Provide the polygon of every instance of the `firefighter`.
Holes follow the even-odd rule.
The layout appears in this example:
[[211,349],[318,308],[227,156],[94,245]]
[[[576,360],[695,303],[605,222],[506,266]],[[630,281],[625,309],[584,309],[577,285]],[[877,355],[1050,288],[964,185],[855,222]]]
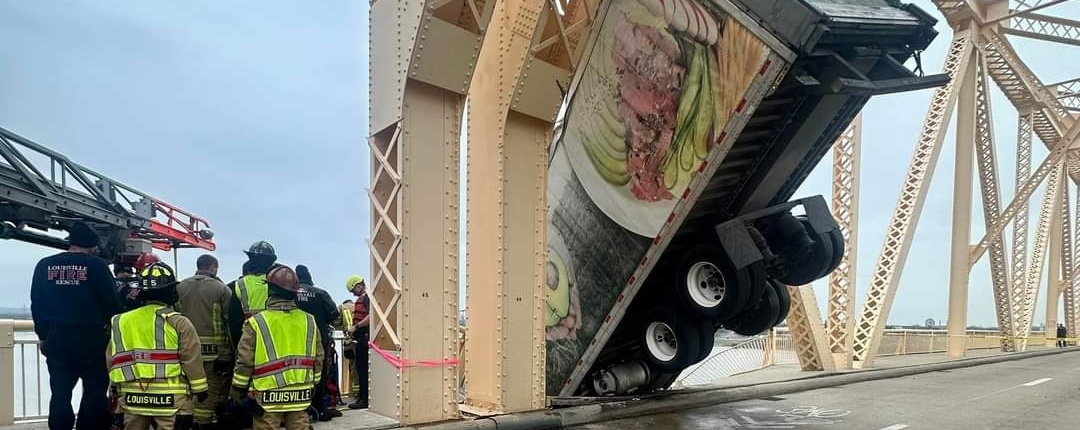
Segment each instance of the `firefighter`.
[[345,335],[342,344],[342,355],[345,359],[347,365],[342,368],[348,370],[346,373],[347,378],[338,385],[341,392],[350,391],[355,393],[358,388],[356,381],[355,368],[353,361],[355,354],[355,341],[350,333],[353,325],[354,302],[351,300],[346,300],[338,307],[341,317],[337,322],[336,328],[342,331]]
[[332,348],[331,327],[340,317],[338,310],[333,300],[326,291],[314,285],[312,276],[307,266],[303,265],[297,265],[295,270],[299,279],[300,287],[297,294],[296,303],[298,308],[312,315],[319,329],[320,341],[324,348],[325,358],[322,377],[317,383],[313,395],[312,405],[317,419],[321,421],[329,421],[335,417],[340,417],[341,413],[336,409],[328,407],[326,397],[328,393],[327,386],[328,379],[333,376],[332,357],[333,359]]
[[368,409],[369,369],[368,353],[369,331],[369,301],[367,297],[365,279],[360,275],[351,275],[346,282],[346,288],[358,298],[354,306],[353,323],[350,332],[355,341],[353,362],[356,369],[356,377],[359,386],[356,395],[357,400],[347,406],[351,409]]
[[227,324],[224,313],[228,308],[232,293],[217,276],[219,265],[218,260],[210,255],[201,255],[196,262],[197,271],[195,275],[180,282],[177,287],[178,298],[177,310],[190,320],[198,333],[201,342],[203,367],[206,374],[209,387],[207,400],[198,402],[194,405],[194,417],[196,428],[208,428],[213,424],[215,411],[219,405],[225,401],[229,387],[229,378],[233,363],[233,345],[227,335]]
[[245,253],[248,257],[248,261],[244,263],[244,275],[235,281],[229,283],[228,286],[233,293],[228,310],[228,318],[229,334],[234,344],[239,341],[244,321],[253,314],[265,309],[267,298],[266,274],[277,259],[276,253],[272,245],[265,241],[258,241],[251,245]]
[[192,426],[192,394],[199,402],[206,399],[208,386],[202,363],[201,350],[198,333],[189,319],[172,309],[177,301],[176,278],[172,268],[161,262],[148,265],[140,274],[140,307],[112,318],[112,334],[107,354],[109,362],[109,379],[119,391],[121,408],[124,412],[125,430],[147,430],[153,424],[160,430],[189,430]]
[[307,410],[311,403],[314,385],[321,378],[323,351],[314,317],[298,309],[295,303],[299,282],[296,273],[288,266],[274,265],[266,276],[269,293],[266,309],[245,320],[237,351],[237,359],[233,374],[231,397],[238,402],[248,391],[262,410],[255,412],[253,430],[275,430],[284,422],[286,430],[309,430]]
[[[46,358],[51,392],[48,423],[50,429],[96,429],[108,426],[109,408],[107,397],[108,379],[103,358],[109,336],[107,325],[110,318],[121,311],[114,290],[114,280],[106,262],[95,255],[99,240],[97,233],[83,222],[76,222],[70,229],[68,251],[44,258],[37,265],[34,271],[31,288],[31,312],[41,352]],[[72,405],[72,390],[81,378],[82,394],[77,424]]]

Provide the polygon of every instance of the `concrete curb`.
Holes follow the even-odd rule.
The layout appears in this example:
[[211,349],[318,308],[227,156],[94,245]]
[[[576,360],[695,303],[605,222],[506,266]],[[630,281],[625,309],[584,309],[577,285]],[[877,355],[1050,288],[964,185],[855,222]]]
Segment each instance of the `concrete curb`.
[[1046,350],[896,367],[845,372],[831,372],[800,378],[758,384],[718,388],[704,388],[692,391],[680,390],[671,394],[639,399],[622,400],[549,410],[510,414],[467,421],[458,421],[419,427],[399,427],[400,430],[541,430],[671,412],[759,398],[884,379],[1039,357],[1071,352],[1080,352],[1080,348],[1054,349]]

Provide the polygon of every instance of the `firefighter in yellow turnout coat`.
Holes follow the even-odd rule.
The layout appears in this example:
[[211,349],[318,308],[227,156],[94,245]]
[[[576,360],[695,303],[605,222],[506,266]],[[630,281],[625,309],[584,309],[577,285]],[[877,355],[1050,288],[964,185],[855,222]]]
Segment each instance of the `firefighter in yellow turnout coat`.
[[171,308],[177,302],[176,279],[173,269],[162,263],[154,263],[142,270],[138,300],[142,304],[135,309],[113,317],[111,339],[107,352],[110,380],[120,395],[120,405],[124,412],[125,430],[146,430],[154,423],[158,430],[186,430],[192,427],[192,395],[205,400],[208,387],[201,356],[201,348],[198,334],[191,321]]
[[308,430],[309,418],[306,410],[311,404],[312,391],[322,372],[323,350],[314,318],[296,307],[294,300],[299,287],[299,279],[290,267],[275,265],[266,275],[269,298],[266,309],[249,318],[244,324],[237,351],[237,359],[232,382],[234,399],[241,397],[245,391],[249,392],[264,412],[255,414],[253,430],[276,430],[283,421],[287,430]]

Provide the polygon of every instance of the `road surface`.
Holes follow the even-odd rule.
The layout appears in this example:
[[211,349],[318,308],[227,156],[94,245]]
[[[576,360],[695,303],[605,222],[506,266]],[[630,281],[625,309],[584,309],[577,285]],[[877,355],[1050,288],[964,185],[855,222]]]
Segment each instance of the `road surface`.
[[702,430],[725,429],[841,429],[891,430],[912,429],[1020,429],[1027,430],[1080,428],[1080,353],[1066,353],[885,380],[881,380],[659,415],[572,427],[566,430]]

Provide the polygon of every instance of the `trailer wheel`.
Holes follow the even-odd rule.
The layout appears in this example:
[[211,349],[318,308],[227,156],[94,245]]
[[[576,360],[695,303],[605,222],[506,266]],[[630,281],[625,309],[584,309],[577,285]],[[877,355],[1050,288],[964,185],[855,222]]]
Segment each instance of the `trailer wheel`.
[[688,251],[683,257],[676,272],[676,283],[680,300],[692,314],[712,320],[720,320],[737,314],[748,303],[753,284],[751,280],[751,272],[748,267],[741,270],[736,269],[725,252],[720,247],[709,245],[700,245]]
[[727,328],[741,335],[749,336],[759,334],[771,328],[779,316],[780,312],[780,307],[779,298],[774,288],[767,288],[765,292],[765,296],[752,307],[745,310],[738,316],[734,320]]
[[807,284],[828,274],[834,258],[833,247],[833,240],[828,234],[822,235],[815,233],[810,227],[808,221],[801,219],[808,236],[814,241],[811,251],[793,264],[786,275],[776,278],[786,285],[802,285]]
[[791,301],[790,293],[787,286],[775,280],[769,280],[769,284],[776,292],[778,299],[779,307],[779,314],[772,327],[774,327],[782,323],[790,313]]
[[757,302],[764,297],[766,289],[770,288],[765,262],[761,260],[755,262],[745,268],[749,273],[749,290],[748,299],[744,307]]
[[641,339],[643,343],[643,349],[648,361],[664,372],[678,372],[694,363],[700,353],[701,334],[696,322],[685,317],[675,309],[668,307],[659,307],[652,310],[644,321]]

